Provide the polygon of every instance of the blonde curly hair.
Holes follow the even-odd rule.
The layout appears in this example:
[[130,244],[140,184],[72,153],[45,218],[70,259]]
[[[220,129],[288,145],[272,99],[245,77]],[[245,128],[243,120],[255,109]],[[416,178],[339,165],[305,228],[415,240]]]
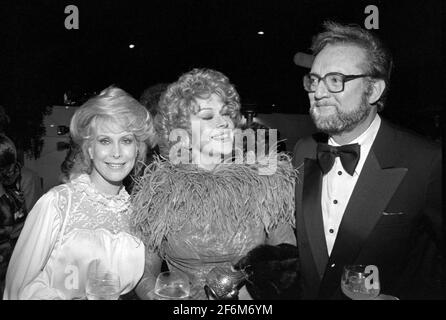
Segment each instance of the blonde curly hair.
[[196,114],[199,110],[199,106],[196,101],[197,98],[203,99],[207,99],[213,94],[218,95],[226,106],[232,120],[237,127],[241,119],[240,106],[240,98],[234,86],[225,75],[220,72],[210,69],[195,69],[184,74],[175,82],[169,85],[161,97],[158,107],[155,119],[155,128],[161,155],[168,156],[170,148],[177,142],[169,142],[169,135],[174,129],[185,129],[191,137],[191,129],[190,114]]

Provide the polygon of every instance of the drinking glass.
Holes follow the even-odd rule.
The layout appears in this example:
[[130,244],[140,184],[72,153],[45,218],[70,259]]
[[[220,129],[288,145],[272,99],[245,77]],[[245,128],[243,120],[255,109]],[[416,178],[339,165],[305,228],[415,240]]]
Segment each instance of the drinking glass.
[[90,264],[87,273],[86,290],[87,300],[118,300],[120,293],[120,280],[119,275],[101,267],[100,267],[99,263],[94,262]]
[[154,291],[154,295],[153,299],[160,300],[184,300],[188,298],[190,294],[190,287],[189,278],[184,274],[179,272],[173,271],[166,271],[159,274],[156,280]]
[[[380,292],[380,288],[378,275],[377,271],[372,277],[370,272],[366,273],[365,268],[366,270],[366,265],[348,265],[344,267],[341,282],[341,289],[344,294],[348,297],[353,300],[370,300],[376,298]],[[370,280],[373,279],[373,282]]]

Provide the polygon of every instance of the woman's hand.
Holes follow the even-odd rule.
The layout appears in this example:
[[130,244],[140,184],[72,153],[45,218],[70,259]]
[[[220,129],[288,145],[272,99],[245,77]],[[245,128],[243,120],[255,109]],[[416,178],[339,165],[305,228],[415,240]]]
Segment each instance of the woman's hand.
[[135,289],[135,291],[139,299],[144,300],[154,300],[153,293],[153,289],[154,291],[155,284],[153,280],[153,276],[147,276],[142,278]]
[[150,251],[146,247],[145,258],[145,264],[144,273],[141,279],[135,288],[135,292],[141,300],[153,300],[153,291],[155,287],[156,278],[161,271],[162,260],[157,252]]

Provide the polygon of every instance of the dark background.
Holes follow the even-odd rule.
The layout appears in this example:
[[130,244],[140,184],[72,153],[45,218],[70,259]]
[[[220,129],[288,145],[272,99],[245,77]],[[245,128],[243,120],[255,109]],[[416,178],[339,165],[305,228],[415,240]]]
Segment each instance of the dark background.
[[[430,137],[439,138],[440,117],[445,91],[443,77],[442,30],[444,11],[444,0],[409,1],[275,0],[248,1],[238,0],[162,0],[132,1],[94,0],[86,1],[44,0],[22,1],[0,1],[1,22],[0,103],[11,117],[9,132],[13,136],[38,134],[39,122],[47,106],[63,103],[63,94],[68,91],[89,95],[114,83],[138,98],[144,89],[159,82],[173,82],[183,73],[195,67],[213,68],[225,73],[236,86],[245,105],[254,103],[261,112],[295,113],[304,114],[308,113],[308,97],[302,88],[301,77],[307,70],[292,63],[294,54],[299,51],[308,52],[312,36],[321,30],[321,22],[328,20],[363,25],[367,16],[364,12],[366,6],[372,4],[379,8],[379,28],[376,32],[390,48],[394,55],[395,69],[392,78],[390,95],[384,116]],[[66,30],[63,24],[67,16],[64,12],[66,5],[76,5],[79,10],[79,30]],[[135,44],[135,49],[128,49],[131,43]],[[256,33],[264,30],[263,36]]]

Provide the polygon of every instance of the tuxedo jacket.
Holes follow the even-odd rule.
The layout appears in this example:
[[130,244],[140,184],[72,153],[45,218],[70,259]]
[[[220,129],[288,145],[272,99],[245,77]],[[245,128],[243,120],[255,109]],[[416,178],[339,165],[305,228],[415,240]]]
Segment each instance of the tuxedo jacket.
[[296,233],[300,258],[303,295],[304,299],[344,299],[339,286],[344,265],[354,264],[375,265],[378,269],[382,293],[406,299],[445,298],[443,273],[444,263],[442,252],[444,227],[441,194],[442,171],[441,166],[441,147],[434,143],[382,120],[379,130],[363,167],[343,216],[330,257],[328,253],[323,226],[321,203],[322,180],[323,174],[317,162],[316,149],[318,142],[327,142],[328,135],[318,134],[299,140],[295,146],[293,164],[299,169],[299,178],[296,184]]

